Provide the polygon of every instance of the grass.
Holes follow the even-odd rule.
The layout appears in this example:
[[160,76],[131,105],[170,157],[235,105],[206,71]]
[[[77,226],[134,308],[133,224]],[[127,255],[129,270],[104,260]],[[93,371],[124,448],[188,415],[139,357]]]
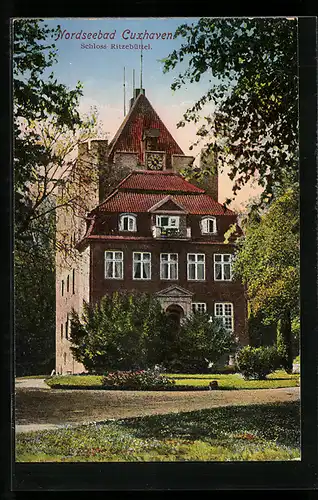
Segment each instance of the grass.
[[47,431],[18,434],[16,440],[16,462],[99,462],[174,461],[257,461],[294,460],[300,458],[300,413],[299,402],[283,403],[216,408],[190,412],[132,418]]
[[[288,374],[282,370],[278,370],[272,374],[270,374],[266,380],[245,380],[238,374],[207,374],[202,375],[198,374],[167,374],[168,377],[175,380],[176,385],[185,385],[195,387],[207,387],[211,380],[217,380],[219,388],[223,390],[244,389],[264,389],[290,387],[294,387],[299,385],[299,374]],[[56,376],[46,379],[46,383],[50,386],[57,388],[67,388],[68,385],[74,388],[101,388],[102,377],[94,375],[83,375],[81,376],[71,375],[65,376]]]

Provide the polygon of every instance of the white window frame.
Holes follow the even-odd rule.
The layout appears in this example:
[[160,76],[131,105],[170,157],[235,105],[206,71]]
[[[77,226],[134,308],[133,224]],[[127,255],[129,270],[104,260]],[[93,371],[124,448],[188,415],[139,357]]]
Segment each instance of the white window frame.
[[[205,260],[205,254],[201,253],[188,253],[187,256],[187,280],[190,281],[205,281],[206,277]],[[204,270],[203,274],[204,278],[199,278],[197,277],[198,273],[198,269],[197,265],[199,264],[203,264],[203,268]],[[190,274],[189,269],[190,271],[190,265],[194,265],[193,264],[195,265],[195,278],[189,278]],[[189,258],[190,255],[195,255],[195,261],[190,261]],[[202,256],[204,257],[203,261],[198,261],[198,256]]]
[[[232,271],[233,255],[231,254],[221,254],[217,253],[216,255],[215,253],[213,257],[214,261],[214,280],[217,281],[232,281]],[[225,273],[224,272],[224,266],[229,264],[230,268],[230,278],[226,279],[224,277]],[[221,278],[217,278],[216,268],[217,264],[221,266]],[[224,257],[230,257],[229,261],[224,261]],[[216,256],[222,257],[221,258],[221,260],[216,261]]]
[[[207,311],[207,304],[203,302],[192,302],[192,312],[195,313],[206,313]],[[201,309],[201,311],[199,310],[202,305],[203,307],[203,312]]]
[[[223,324],[228,331],[234,332],[234,307],[233,303],[227,302],[216,302],[214,305],[214,314],[215,318],[223,319],[222,320]],[[229,318],[230,316],[231,320],[231,328],[227,328],[225,325],[225,318]],[[231,306],[231,314],[225,314],[225,306]],[[221,306],[222,308],[222,314],[218,314],[217,311],[217,306]]]
[[[123,251],[117,250],[112,250],[105,250],[104,255],[104,279],[122,280],[124,275],[124,262]],[[121,263],[120,270],[121,270],[120,277],[115,277],[115,264],[119,262]],[[106,275],[107,269],[107,262],[112,262],[112,276],[108,276]],[[107,258],[107,253],[112,253],[113,255],[112,259]],[[114,254],[119,253],[121,254],[121,258],[116,258]]]
[[[169,215],[161,214],[163,215],[156,215],[156,226],[163,228],[172,229],[179,229],[180,222],[180,218],[179,216]],[[162,225],[161,223],[161,219],[163,218],[168,218],[168,225]],[[175,225],[171,224],[172,219],[173,220],[177,221]]]
[[[130,232],[135,232],[137,231],[136,216],[136,215],[128,213],[123,213],[125,214],[121,214],[119,220],[119,231]],[[128,229],[124,229],[124,222],[126,218],[128,221]],[[132,228],[130,229],[129,230],[130,222],[132,223]]]
[[[178,279],[178,253],[170,252],[171,253],[164,252],[160,254],[160,279],[163,280],[168,280],[177,281]],[[163,274],[163,265],[164,263],[168,265],[168,278],[164,277]],[[172,265],[176,265],[176,278],[171,278],[171,267]],[[162,256],[164,255],[168,255],[168,260],[163,260]],[[171,260],[171,255],[176,255],[176,260]]]
[[[133,256],[132,275],[132,279],[134,280],[143,281],[147,281],[151,280],[151,273],[152,269],[151,262],[151,252],[133,252]],[[143,266],[141,266],[141,271],[142,277],[138,278],[134,277],[135,271],[135,263],[142,263],[145,262],[149,263],[149,277],[143,277]],[[141,255],[141,259],[139,260],[135,260],[135,255],[137,255],[137,254]],[[143,256],[145,255],[149,255],[150,256],[149,260],[144,260]]]
[[[201,233],[204,234],[216,234],[217,232],[217,230],[216,217],[212,216],[203,216],[201,220]],[[213,231],[209,231],[208,228],[209,221],[212,221],[213,225]]]

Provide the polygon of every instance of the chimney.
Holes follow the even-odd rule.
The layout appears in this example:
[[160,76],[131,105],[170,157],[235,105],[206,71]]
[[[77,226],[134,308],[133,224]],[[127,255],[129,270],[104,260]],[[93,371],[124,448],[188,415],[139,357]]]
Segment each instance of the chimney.
[[144,96],[145,94],[145,90],[143,87],[142,89],[138,88],[136,89],[134,89],[133,97],[134,98],[130,99],[130,108],[131,108],[136,99],[141,92]]

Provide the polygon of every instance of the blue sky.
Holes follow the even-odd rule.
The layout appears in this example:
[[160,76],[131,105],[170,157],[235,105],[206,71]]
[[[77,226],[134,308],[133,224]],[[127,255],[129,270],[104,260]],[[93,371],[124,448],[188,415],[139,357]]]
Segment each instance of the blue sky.
[[[52,68],[57,79],[73,89],[79,80],[84,85],[80,108],[81,112],[88,112],[91,106],[96,106],[99,111],[99,117],[103,124],[103,129],[110,140],[119,127],[124,117],[123,73],[125,66],[126,76],[126,110],[132,95],[132,72],[135,68],[135,85],[137,89],[140,85],[140,50],[130,49],[112,49],[110,44],[141,44],[142,40],[123,40],[121,35],[124,30],[135,32],[174,33],[179,25],[185,23],[189,24],[196,23],[199,18],[152,18],[72,19],[57,18],[44,20],[51,29],[61,25],[61,31],[65,31],[63,39],[59,39],[54,42],[58,51],[58,62]],[[163,73],[163,65],[159,60],[165,58],[175,49],[179,48],[183,40],[179,37],[175,39],[144,40],[144,45],[150,43],[152,49],[143,51],[143,85],[147,97],[186,155],[199,155],[200,147],[190,152],[189,147],[196,139],[197,124],[191,124],[177,130],[176,125],[188,107],[194,104],[199,97],[211,86],[211,75],[205,74],[199,83],[191,84],[173,92],[170,87],[175,77],[186,68],[186,60],[183,65],[178,64],[176,69],[166,74]],[[65,39],[65,33],[94,32],[110,33],[116,31],[115,40],[102,40]],[[225,174],[220,183],[220,197],[222,201],[231,194],[231,183]],[[94,44],[99,45],[107,45],[107,49],[99,48],[82,48],[82,45]],[[243,189],[240,198],[244,199],[250,194]],[[214,110],[211,105],[206,107],[206,111],[210,112]],[[256,192],[249,193],[254,196]]]

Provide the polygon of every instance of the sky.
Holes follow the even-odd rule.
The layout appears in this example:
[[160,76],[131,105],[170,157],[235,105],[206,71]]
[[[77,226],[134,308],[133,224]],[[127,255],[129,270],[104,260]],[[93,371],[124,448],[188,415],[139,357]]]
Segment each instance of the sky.
[[[142,51],[143,59],[142,84],[147,97],[185,154],[199,157],[200,147],[190,150],[190,146],[196,139],[197,124],[190,123],[178,129],[176,125],[188,107],[194,104],[208,89],[215,80],[206,73],[198,83],[189,84],[175,91],[170,90],[175,77],[186,68],[186,62],[177,65],[176,69],[164,74],[162,59],[167,57],[174,49],[179,49],[183,38],[172,39],[164,38],[143,40],[129,39],[130,33],[159,33],[174,33],[179,25],[185,23],[189,24],[196,23],[199,18],[149,18],[75,19],[58,18],[44,20],[50,28],[56,28],[59,24],[61,31],[60,39],[54,40],[58,53],[58,62],[51,68],[58,80],[73,89],[79,80],[83,85],[83,96],[80,102],[80,111],[87,114],[93,105],[98,109],[99,119],[102,123],[103,130],[109,140],[114,136],[124,117],[124,69],[125,67],[126,113],[129,108],[129,101],[132,96],[133,81],[133,68],[135,72],[135,87],[140,88],[140,69],[141,53],[140,48],[134,48],[135,44],[143,44],[150,47]],[[242,209],[249,198],[257,195],[260,191],[257,187],[249,185],[242,189],[231,206],[234,209]],[[232,182],[224,172],[219,177],[219,201],[222,202],[231,195]],[[204,108],[205,113],[213,113],[213,106],[209,105]],[[96,38],[108,32],[114,38]],[[121,48],[117,46],[129,44],[133,48]],[[88,33],[92,33],[91,38],[87,40]],[[85,32],[86,39],[76,39],[84,36]],[[92,39],[94,32],[97,37]]]

